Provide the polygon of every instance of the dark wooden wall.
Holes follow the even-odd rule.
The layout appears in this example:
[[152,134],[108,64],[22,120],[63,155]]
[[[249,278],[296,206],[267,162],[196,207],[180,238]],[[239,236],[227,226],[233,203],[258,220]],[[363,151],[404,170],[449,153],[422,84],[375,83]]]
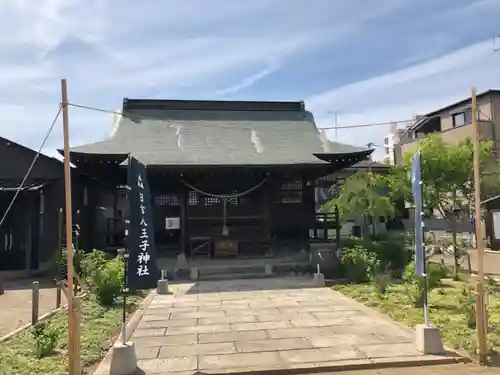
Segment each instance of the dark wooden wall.
[[[201,194],[190,188],[182,180],[196,188],[212,194],[230,194],[247,190],[265,180],[264,184],[250,193],[241,197],[229,199],[227,205],[227,225],[230,230],[230,235],[238,238],[250,250],[271,242],[288,250],[297,250],[308,245],[309,230],[315,225],[315,184],[299,172],[285,170],[277,172],[252,169],[222,170],[212,169],[179,171],[174,169],[158,168],[148,170],[148,179],[151,190],[156,242],[160,252],[174,254],[184,251],[188,252],[190,237],[205,236],[216,238],[221,236],[223,225],[223,204],[221,199]],[[93,167],[93,175],[107,182],[108,186],[87,184],[87,204],[82,210],[86,214],[80,216],[82,237],[80,241],[85,249],[100,248],[98,249],[123,247],[123,220],[126,215],[126,200],[124,192],[119,191],[116,186],[126,184],[126,169],[104,164]],[[180,217],[182,230],[166,231],[165,226],[165,217]]]
[[[57,215],[54,207],[59,199],[58,182],[64,175],[63,164],[57,160],[40,154],[28,177],[25,186],[35,185],[44,186],[38,189],[21,191],[18,195],[0,231],[1,248],[5,247],[5,233],[13,233],[16,255],[9,254],[9,261],[3,262],[1,269],[22,269],[29,268],[34,269],[38,268],[40,262],[49,260],[55,248],[53,238],[56,228],[52,215]],[[0,137],[0,180],[12,188],[19,186],[29,169],[36,155],[35,151]],[[0,191],[0,199],[3,203],[0,212],[0,216],[3,216],[16,191]]]
[[[33,211],[33,199],[36,198],[36,192],[22,193],[18,196],[19,200],[13,205],[8,214],[0,229],[0,270],[24,270],[28,262],[28,267],[37,264],[37,255],[35,254],[38,247],[36,240],[36,227],[37,221]],[[12,200],[14,192],[5,192],[0,195],[0,212],[2,216]]]
[[[13,227],[15,235],[14,243],[16,244],[18,254],[14,257],[9,254],[11,261],[3,262],[1,269],[23,269],[27,267],[35,270],[42,263],[53,259],[64,235],[60,230],[59,212],[62,208],[64,219],[65,199],[64,166],[62,162],[44,155],[40,155],[29,175],[25,185],[39,185],[36,189],[22,191],[16,199],[4,227],[0,229],[0,252],[5,244],[5,231]],[[36,155],[36,152],[13,142],[0,138],[0,180],[5,181],[13,187],[19,186]],[[72,169],[72,198],[73,218],[74,222],[78,211],[83,209],[83,194],[84,188],[90,179],[86,176],[81,175],[77,170]],[[14,192],[0,191],[0,218],[13,196]],[[26,251],[31,252],[27,257]]]
[[[177,252],[183,248],[188,250],[190,237],[221,237],[224,220],[223,209],[223,201],[217,197],[208,196],[195,190],[198,189],[208,193],[219,195],[229,194],[248,190],[265,180],[263,184],[250,193],[240,197],[228,199],[226,210],[226,223],[230,230],[230,237],[236,237],[249,253],[260,246],[271,241],[295,244],[297,248],[305,246],[307,242],[309,228],[313,225],[315,218],[314,193],[314,185],[300,174],[285,177],[283,173],[267,173],[248,170],[244,173],[226,173],[208,172],[182,176],[150,174],[149,179],[152,191],[157,244],[166,246]],[[181,225],[185,229],[184,234],[164,231],[165,217],[182,217],[183,211],[185,222]],[[182,179],[197,189],[194,190],[182,183]]]

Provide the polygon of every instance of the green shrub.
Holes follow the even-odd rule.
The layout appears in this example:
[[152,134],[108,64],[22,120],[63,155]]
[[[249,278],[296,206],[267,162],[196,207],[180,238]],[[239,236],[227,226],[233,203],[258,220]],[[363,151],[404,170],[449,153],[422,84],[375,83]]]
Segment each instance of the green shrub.
[[107,262],[96,274],[95,283],[97,287],[96,290],[96,294],[101,305],[109,306],[115,303],[117,297],[120,295],[123,285],[124,272],[123,261],[117,257],[117,258]]
[[109,261],[109,258],[106,253],[98,250],[93,250],[91,253],[85,254],[81,262],[82,274],[88,286],[92,288],[93,286],[93,277],[98,270],[104,266],[107,261]]
[[487,284],[486,288],[487,292],[491,294],[491,295],[500,296],[500,282],[492,278],[488,278],[487,280]]
[[124,268],[123,257],[117,257],[109,259],[106,253],[96,250],[84,256],[82,263],[82,269],[85,277],[85,281],[89,289],[96,297],[101,305],[106,306],[113,305],[120,294],[123,286],[124,276]]
[[426,270],[428,277],[428,279],[432,281],[436,286],[442,282],[440,281],[444,278],[449,277],[450,273],[450,270],[447,265],[443,264],[432,263],[428,263],[427,266],[427,270]]
[[57,345],[59,338],[59,333],[56,329],[45,322],[38,322],[31,330],[31,334],[35,342],[35,349],[38,357],[40,358],[48,356],[52,354]]
[[378,296],[381,298],[386,294],[387,289],[391,283],[392,277],[391,279],[391,274],[388,269],[384,272],[382,272],[378,273],[378,272],[374,275],[373,282],[375,288]]
[[67,251],[64,247],[61,251],[59,258],[56,262],[56,278],[59,280],[63,280],[67,279]]
[[379,263],[374,254],[368,251],[365,247],[359,246],[353,246],[355,247],[344,248],[341,253],[341,264],[343,275],[353,282],[364,282],[372,280],[376,269],[379,267]]
[[380,251],[377,256],[381,263],[385,266],[390,265],[391,269],[399,272],[398,277],[400,277],[401,273],[404,269],[412,260],[414,249],[405,246],[405,241],[403,235],[394,235],[388,239],[379,243],[379,247]]
[[[415,275],[416,268],[414,260],[407,265],[403,273],[403,279],[407,284],[407,292],[415,307],[419,308],[423,306],[425,282],[424,277]],[[441,279],[447,276],[447,270],[445,266],[433,263],[429,263],[426,265],[427,283],[427,287],[428,291],[441,285]]]
[[[67,252],[66,248],[63,248],[60,254],[59,258],[56,262],[56,277],[59,280],[63,280],[67,279]],[[84,258],[84,254],[83,250],[73,250],[73,262],[74,272],[78,275],[82,275],[82,259]]]
[[407,283],[406,287],[406,291],[409,298],[415,308],[421,308],[423,307],[424,299],[424,289],[423,278],[418,278],[409,283]]
[[[429,289],[431,289],[439,286],[441,282],[441,279],[445,278],[448,274],[448,270],[446,266],[434,263],[428,263],[426,266],[427,281]],[[414,261],[413,261],[407,265],[403,273],[403,280],[408,283],[411,283],[420,278],[416,274],[416,266]]]
[[406,241],[406,237],[402,234],[381,234],[370,237],[373,239],[369,240],[353,237],[348,239],[345,246],[351,248],[357,246],[365,247],[370,253],[374,254],[379,262],[382,269],[390,268],[393,277],[399,278],[406,265],[412,260],[413,250],[412,246],[407,246]]
[[410,283],[415,280],[417,276],[415,275],[416,269],[415,262],[411,262],[406,266],[402,275],[402,279],[407,283]]
[[391,235],[388,233],[379,233],[375,234],[371,234],[369,237],[371,241],[373,241],[378,242],[387,240],[391,238]]
[[476,318],[475,299],[473,294],[470,288],[464,287],[461,293],[458,297],[457,304],[458,302],[459,310],[466,316],[467,322],[467,326],[472,329],[476,329]]

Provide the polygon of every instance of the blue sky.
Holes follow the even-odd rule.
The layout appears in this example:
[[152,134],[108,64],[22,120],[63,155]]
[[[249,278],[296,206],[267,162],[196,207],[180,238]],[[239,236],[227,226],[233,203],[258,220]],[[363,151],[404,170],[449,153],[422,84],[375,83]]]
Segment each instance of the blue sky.
[[[315,116],[319,126],[332,126],[334,111],[338,112],[339,125],[405,120],[470,95],[471,85],[483,90],[500,87],[500,51],[494,53],[494,35],[500,35],[500,1],[493,0],[145,0],[14,0],[0,2],[0,135],[37,149],[57,109],[60,99],[60,77],[67,77],[70,102],[117,110],[125,97],[204,99],[303,100]],[[75,145],[100,140],[109,134],[112,124],[112,115],[73,109],[70,113],[71,143]],[[379,126],[370,128],[338,130],[338,141],[363,146],[370,142],[381,144],[390,126]],[[53,155],[56,148],[61,146],[61,126],[57,127],[44,152]],[[500,47],[500,37],[495,46]]]

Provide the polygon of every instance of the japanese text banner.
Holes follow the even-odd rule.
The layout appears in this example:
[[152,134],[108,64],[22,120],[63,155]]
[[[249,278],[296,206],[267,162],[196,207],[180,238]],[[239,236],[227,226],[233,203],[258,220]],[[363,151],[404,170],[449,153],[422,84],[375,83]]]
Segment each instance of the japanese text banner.
[[127,248],[129,257],[127,261],[127,287],[132,290],[155,288],[157,284],[159,273],[156,261],[156,252],[154,236],[154,228],[150,189],[147,179],[146,168],[136,159],[130,156],[128,170],[128,185],[130,189],[128,195],[129,213],[129,217],[127,241]]

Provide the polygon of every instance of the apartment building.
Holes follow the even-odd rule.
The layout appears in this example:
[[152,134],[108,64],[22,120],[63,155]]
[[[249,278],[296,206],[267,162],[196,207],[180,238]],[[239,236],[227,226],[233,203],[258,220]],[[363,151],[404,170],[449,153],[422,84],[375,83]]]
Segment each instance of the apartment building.
[[[395,164],[400,164],[405,153],[414,153],[418,147],[418,141],[430,133],[439,132],[446,142],[459,142],[464,139],[473,137],[472,120],[471,98],[469,97],[429,113],[419,118],[416,122],[403,132],[398,143],[394,147]],[[488,90],[477,95],[477,108],[478,132],[481,140],[489,140],[493,142],[493,152],[496,159],[500,161],[500,90]],[[485,211],[484,220],[486,236],[491,249],[500,250],[500,199],[496,199],[484,205]]]
[[395,147],[400,141],[401,136],[403,135],[406,129],[398,128],[398,123],[392,123],[390,131],[388,135],[384,137],[384,146],[383,144],[384,154],[383,160],[385,164],[395,165]]
[[[404,131],[400,138],[399,143],[394,146],[395,162],[399,164],[402,160],[403,155],[409,152],[414,153],[417,149],[419,140],[429,134],[435,132],[440,132],[444,140],[448,142],[458,142],[473,135],[471,126],[472,120],[471,97],[465,99],[421,116],[414,124]],[[477,115],[480,139],[493,141],[493,146],[497,160],[500,156],[500,90],[488,90],[477,95],[477,103],[478,111]]]

